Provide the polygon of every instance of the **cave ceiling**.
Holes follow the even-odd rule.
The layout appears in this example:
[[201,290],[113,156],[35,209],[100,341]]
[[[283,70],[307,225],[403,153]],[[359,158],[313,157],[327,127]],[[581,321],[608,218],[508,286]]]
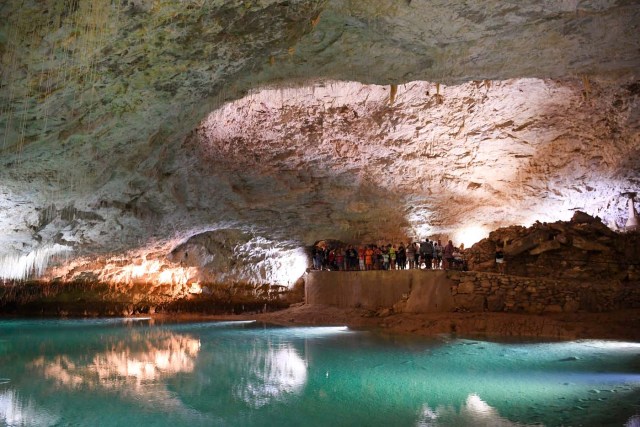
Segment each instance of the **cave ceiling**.
[[[337,239],[352,243],[405,240],[432,236],[469,242],[500,226],[569,219],[576,209],[601,217],[613,230],[624,226],[627,213],[625,192],[638,190],[640,179],[640,31],[640,2],[625,0],[504,1],[318,0],[180,1],[122,0],[70,1],[6,0],[0,7],[0,52],[2,63],[0,94],[0,276],[17,277],[31,268],[43,273],[50,255],[62,252],[75,271],[95,268],[95,260],[121,256],[153,262],[156,273],[177,262],[197,276],[204,268],[227,276],[272,281],[282,268],[302,268],[299,249],[321,239]],[[101,278],[117,280],[127,275],[116,269]]]

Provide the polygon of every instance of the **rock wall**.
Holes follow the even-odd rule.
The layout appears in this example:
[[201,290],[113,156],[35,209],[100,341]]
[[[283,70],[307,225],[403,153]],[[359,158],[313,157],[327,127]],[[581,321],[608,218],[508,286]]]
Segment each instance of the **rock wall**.
[[344,273],[324,271],[312,271],[306,276],[305,287],[305,299],[307,304],[321,304],[335,306],[344,308],[353,307],[375,310],[384,307],[391,307],[403,300],[403,311],[416,313],[423,312],[435,312],[452,311],[453,303],[449,289],[451,285],[444,271],[425,272],[417,270],[407,271],[369,271]]
[[536,314],[565,312],[570,313],[579,311],[598,312],[640,307],[640,281],[606,280],[594,283],[572,280],[521,277],[482,272],[436,271],[409,270],[404,271],[336,272],[312,272],[307,275],[306,286],[306,304],[322,304],[346,308],[353,307],[377,310],[382,313],[401,312],[421,313],[436,312],[512,312]]
[[640,281],[633,282],[613,280],[605,280],[597,282],[586,282],[579,280],[532,278],[477,272],[450,272],[449,277],[455,284],[450,288],[456,311],[522,312],[536,314],[560,312],[574,312],[579,311],[596,312],[609,311],[617,309],[640,307]]

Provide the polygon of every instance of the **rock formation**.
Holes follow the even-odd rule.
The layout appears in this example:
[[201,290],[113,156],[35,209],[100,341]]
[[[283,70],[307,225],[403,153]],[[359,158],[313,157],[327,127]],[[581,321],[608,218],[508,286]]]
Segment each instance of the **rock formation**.
[[21,279],[34,274],[57,280],[89,279],[116,283],[174,285],[178,294],[206,281],[293,284],[306,267],[304,247],[324,238],[355,242],[433,236],[471,243],[500,226],[568,220],[576,209],[598,216],[613,230],[625,226],[627,193],[638,190],[640,163],[639,4],[625,1],[499,2],[306,1],[296,0],[158,2],[147,0],[52,1],[8,0],[0,8],[0,139],[0,278]]
[[578,211],[569,222],[537,223],[530,227],[514,226],[497,229],[490,233],[488,238],[482,240],[466,251],[469,269],[477,271],[496,271],[495,260],[496,247],[503,247],[506,273],[519,276],[565,279],[580,279],[585,282],[606,279],[612,281],[640,281],[640,235],[636,233],[621,234],[613,232],[598,219]]

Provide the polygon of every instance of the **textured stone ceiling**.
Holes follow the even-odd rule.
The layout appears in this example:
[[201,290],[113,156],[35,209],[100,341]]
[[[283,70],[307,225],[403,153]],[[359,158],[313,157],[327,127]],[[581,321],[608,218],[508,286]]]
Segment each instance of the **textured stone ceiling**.
[[[327,237],[357,242],[434,235],[469,241],[479,232],[514,223],[567,219],[576,208],[601,217],[614,229],[626,221],[623,191],[637,191],[640,183],[639,39],[640,5],[637,1],[362,1],[358,0],[136,1],[7,0],[0,7],[0,54],[3,60],[0,87],[0,276],[17,277],[32,268],[43,272],[49,257],[63,252],[68,259],[52,274],[71,278],[88,271],[103,280],[128,281],[143,277],[171,282],[206,279],[290,282],[304,267],[303,246]],[[122,268],[123,259],[133,260],[136,268]]]

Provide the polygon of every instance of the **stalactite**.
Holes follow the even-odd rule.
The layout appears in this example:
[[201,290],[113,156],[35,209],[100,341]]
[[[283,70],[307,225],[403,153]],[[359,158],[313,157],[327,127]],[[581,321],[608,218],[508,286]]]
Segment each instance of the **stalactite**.
[[25,280],[33,276],[38,277],[42,275],[53,258],[72,251],[71,247],[55,244],[41,247],[34,250],[26,255],[5,255],[0,258],[0,278],[14,280]]

